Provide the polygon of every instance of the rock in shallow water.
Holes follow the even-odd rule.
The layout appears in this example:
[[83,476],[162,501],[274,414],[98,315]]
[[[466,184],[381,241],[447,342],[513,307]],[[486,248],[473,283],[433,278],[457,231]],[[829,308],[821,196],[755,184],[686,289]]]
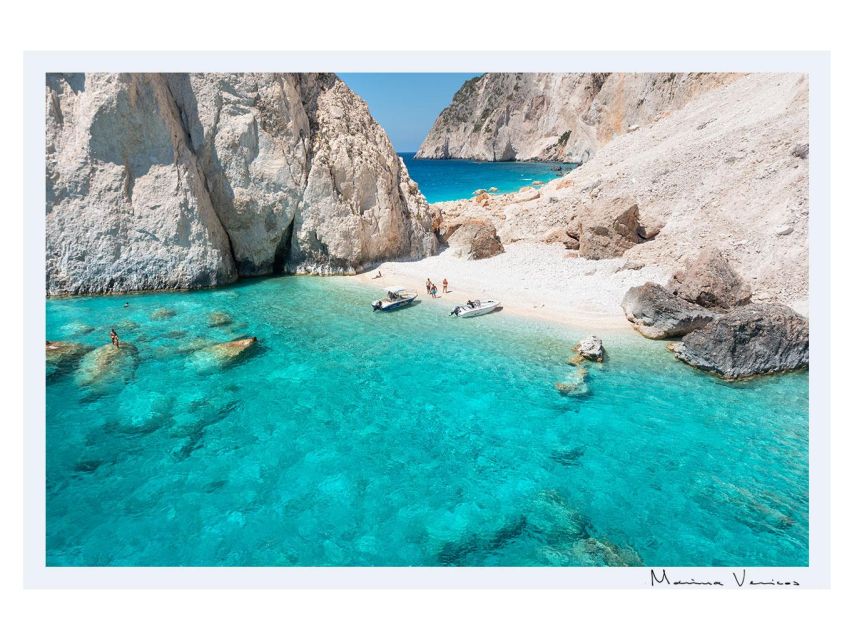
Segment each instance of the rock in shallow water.
[[689,334],[679,343],[673,344],[672,349],[677,358],[697,368],[715,373],[726,379],[737,379],[763,374],[807,368],[809,361],[809,328],[807,319],[782,304],[752,304],[722,316],[710,322],[703,328]]
[[232,324],[233,321],[230,315],[224,312],[216,311],[209,314],[208,319],[208,326],[212,327],[216,327],[228,325]]
[[138,365],[139,358],[137,349],[133,344],[123,343],[117,348],[111,344],[102,346],[88,353],[82,358],[75,377],[77,383],[82,386],[90,386],[112,382],[123,382],[132,377]]
[[247,354],[257,343],[257,337],[246,337],[231,341],[217,344],[200,349],[196,354],[196,361],[203,366],[207,365],[224,366],[236,362]]
[[574,350],[584,359],[597,362],[603,362],[605,355],[605,351],[603,346],[602,339],[596,336],[588,336],[577,343]]
[[47,376],[69,370],[92,348],[78,343],[60,341],[46,341],[46,356]]
[[704,326],[719,315],[703,307],[680,298],[658,285],[651,282],[628,290],[621,304],[627,318],[636,330],[646,337],[656,339],[682,336]]

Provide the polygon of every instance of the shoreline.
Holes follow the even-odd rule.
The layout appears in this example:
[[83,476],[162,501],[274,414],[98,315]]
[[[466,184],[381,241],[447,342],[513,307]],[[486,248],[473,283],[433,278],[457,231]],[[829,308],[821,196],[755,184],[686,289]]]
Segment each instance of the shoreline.
[[[449,249],[417,261],[386,261],[365,272],[345,277],[380,290],[389,286],[403,286],[418,293],[420,299],[451,308],[468,300],[490,298],[501,302],[502,313],[558,324],[589,333],[622,333],[639,336],[627,320],[619,304],[627,288],[649,281],[663,281],[669,274],[664,270],[649,266],[639,270],[618,271],[624,260],[619,259],[592,261],[569,257],[562,246],[530,242],[517,242],[506,246],[504,252],[491,258],[473,261],[459,258]],[[434,301],[424,289],[428,276],[440,289]],[[441,291],[443,277],[449,280],[448,294]],[[375,276],[382,271],[381,279]]]

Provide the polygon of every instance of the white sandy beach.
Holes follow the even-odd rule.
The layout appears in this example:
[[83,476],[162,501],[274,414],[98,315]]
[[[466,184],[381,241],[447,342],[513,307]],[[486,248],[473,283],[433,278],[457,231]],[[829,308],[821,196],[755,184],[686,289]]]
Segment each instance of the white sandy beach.
[[[631,330],[619,303],[628,288],[651,281],[664,283],[670,273],[653,265],[637,270],[616,271],[625,263],[625,258],[593,261],[573,257],[560,245],[531,242],[517,242],[506,245],[504,253],[483,260],[469,261],[456,257],[451,249],[418,261],[385,262],[376,269],[354,276],[360,281],[378,288],[399,285],[414,289],[425,302],[445,305],[449,309],[470,299],[496,299],[502,302],[503,311],[564,324],[589,332]],[[434,301],[425,291],[425,282],[428,277],[439,286],[440,298]],[[444,277],[449,280],[449,292],[442,295],[440,286]],[[382,272],[382,278],[375,278],[378,271]]]

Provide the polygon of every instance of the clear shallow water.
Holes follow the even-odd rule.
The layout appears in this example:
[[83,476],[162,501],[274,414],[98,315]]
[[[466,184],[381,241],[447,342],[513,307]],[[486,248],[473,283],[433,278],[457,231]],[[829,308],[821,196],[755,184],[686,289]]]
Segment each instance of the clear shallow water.
[[[449,159],[445,160],[415,159],[413,153],[399,153],[404,161],[411,176],[427,199],[431,203],[472,197],[474,190],[496,187],[499,193],[512,192],[537,180],[544,182],[563,175],[577,165],[570,164],[523,162],[489,162]],[[558,166],[562,168],[562,173],[555,170]]]
[[[729,385],[675,363],[663,345],[630,335],[604,336],[610,359],[590,368],[587,397],[563,397],[552,386],[573,373],[566,360],[578,334],[567,328],[534,323],[501,312],[469,321],[448,318],[448,305],[430,299],[390,314],[372,314],[368,304],[375,290],[348,280],[293,277],[253,281],[217,291],[53,300],[47,302],[47,337],[103,345],[110,324],[138,347],[139,367],[96,388],[77,385],[74,372],[51,375],[47,388],[47,563],[51,565],[586,565],[638,563],[653,565],[806,565],[808,561],[807,375],[795,374]],[[260,338],[255,354],[227,368],[210,367],[177,349],[199,337],[224,341],[246,333]],[[208,314],[225,310],[236,321],[231,327],[208,328]],[[165,307],[177,312],[173,318],[151,320],[152,311]],[[82,324],[98,328],[81,336]]]

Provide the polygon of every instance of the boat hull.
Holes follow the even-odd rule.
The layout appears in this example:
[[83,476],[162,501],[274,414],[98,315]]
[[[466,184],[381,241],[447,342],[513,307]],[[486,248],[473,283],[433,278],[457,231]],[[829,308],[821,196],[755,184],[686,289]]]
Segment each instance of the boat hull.
[[393,301],[385,300],[378,300],[374,302],[372,306],[375,311],[393,311],[404,307],[409,306],[413,303],[417,296],[413,296],[408,298]]
[[462,318],[482,316],[491,313],[500,307],[500,302],[496,301],[488,301],[475,308],[464,306],[456,307],[452,315]]

